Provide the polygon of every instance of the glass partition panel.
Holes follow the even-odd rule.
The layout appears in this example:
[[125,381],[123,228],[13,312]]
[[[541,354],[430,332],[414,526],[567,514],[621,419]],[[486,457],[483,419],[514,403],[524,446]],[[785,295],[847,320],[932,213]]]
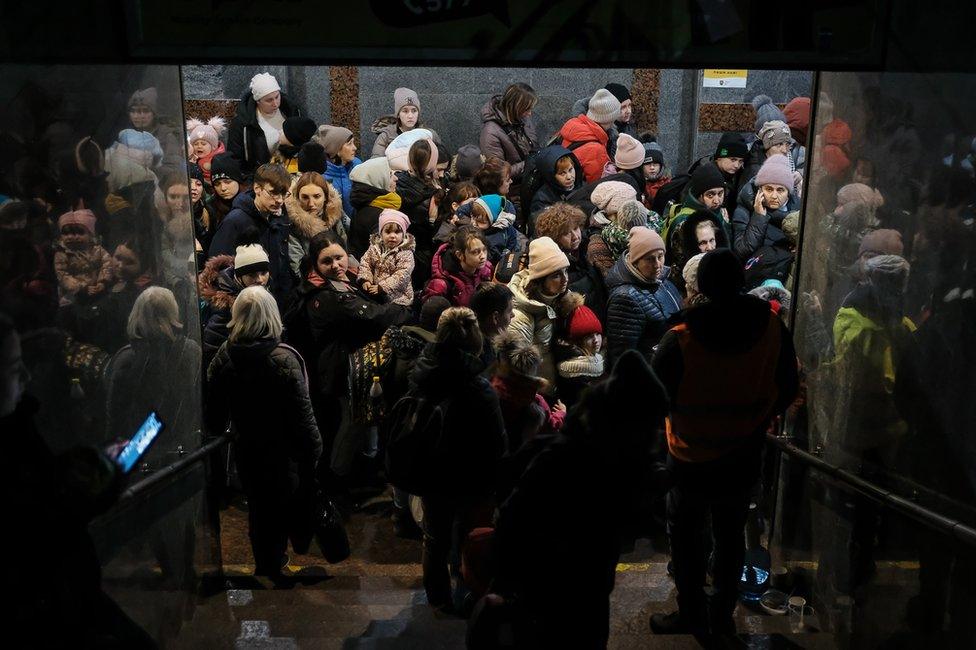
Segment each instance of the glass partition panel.
[[[0,92],[4,114],[0,134],[0,310],[15,322],[30,378],[26,392],[40,404],[33,420],[42,439],[56,455],[82,446],[104,449],[131,437],[154,410],[165,427],[124,480],[122,487],[133,485],[200,447],[200,324],[195,282],[194,233],[190,207],[179,71],[177,66],[26,66],[0,65]],[[201,561],[213,567],[202,496],[203,481],[180,477],[175,486],[164,486],[98,518],[90,528],[111,593],[136,622],[161,641],[166,628],[177,628]],[[154,608],[161,591],[169,592],[181,606]],[[158,619],[178,614],[165,625]]]
[[[973,397],[976,393],[976,310],[974,306],[974,139],[976,119],[969,108],[976,97],[976,75],[821,73],[798,275],[795,337],[805,376],[805,402],[787,428],[798,445],[892,493],[971,526],[976,519],[976,415]],[[969,648],[974,642],[954,584],[971,570],[972,552],[950,547],[938,535],[887,514],[883,510],[796,468],[781,473],[779,532],[784,535],[779,550],[788,557],[807,552],[816,569],[815,585],[824,606],[868,634],[871,648],[880,644],[869,626],[892,633],[894,616],[905,631],[918,634],[948,634]],[[913,598],[898,604],[886,601],[877,590],[899,585]],[[882,566],[895,567],[897,575],[885,576]]]

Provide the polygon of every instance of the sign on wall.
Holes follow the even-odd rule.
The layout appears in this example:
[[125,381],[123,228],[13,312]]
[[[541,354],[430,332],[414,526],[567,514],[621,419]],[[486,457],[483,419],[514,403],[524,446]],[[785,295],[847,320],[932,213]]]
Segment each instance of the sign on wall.
[[705,69],[703,72],[703,87],[728,88],[746,88],[748,70],[741,69]]

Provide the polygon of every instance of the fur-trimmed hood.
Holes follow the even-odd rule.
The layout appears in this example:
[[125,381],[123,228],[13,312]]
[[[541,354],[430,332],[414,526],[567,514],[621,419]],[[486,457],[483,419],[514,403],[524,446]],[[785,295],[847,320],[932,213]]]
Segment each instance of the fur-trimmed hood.
[[198,278],[198,288],[201,299],[205,300],[216,310],[229,310],[232,306],[241,289],[237,284],[233,274],[234,257],[229,255],[218,255],[207,261]]
[[297,233],[304,238],[310,239],[318,233],[331,228],[342,219],[342,198],[338,191],[333,187],[331,183],[327,183],[328,189],[323,215],[319,216],[303,209],[297,197],[296,187],[297,181],[292,183],[291,194],[286,200],[286,207],[292,226]]

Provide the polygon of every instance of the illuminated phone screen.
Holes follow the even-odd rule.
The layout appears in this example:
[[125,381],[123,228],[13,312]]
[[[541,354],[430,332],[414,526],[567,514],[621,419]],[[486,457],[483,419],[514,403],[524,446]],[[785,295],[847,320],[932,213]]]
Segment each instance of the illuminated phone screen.
[[121,451],[115,461],[124,473],[129,472],[155,439],[164,426],[155,412],[151,412],[135,434]]

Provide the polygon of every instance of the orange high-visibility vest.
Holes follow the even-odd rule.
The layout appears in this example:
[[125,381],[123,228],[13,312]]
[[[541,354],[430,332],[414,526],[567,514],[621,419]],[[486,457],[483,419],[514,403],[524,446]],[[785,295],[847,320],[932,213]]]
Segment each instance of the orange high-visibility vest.
[[717,459],[727,454],[753,436],[773,416],[772,409],[779,393],[775,377],[781,343],[782,329],[776,321],[777,316],[770,311],[767,332],[749,349],[741,352],[717,353],[707,349],[693,337],[686,323],[674,327],[682,353],[684,371],[666,423],[666,432],[669,451],[677,459],[688,462],[704,462]]

